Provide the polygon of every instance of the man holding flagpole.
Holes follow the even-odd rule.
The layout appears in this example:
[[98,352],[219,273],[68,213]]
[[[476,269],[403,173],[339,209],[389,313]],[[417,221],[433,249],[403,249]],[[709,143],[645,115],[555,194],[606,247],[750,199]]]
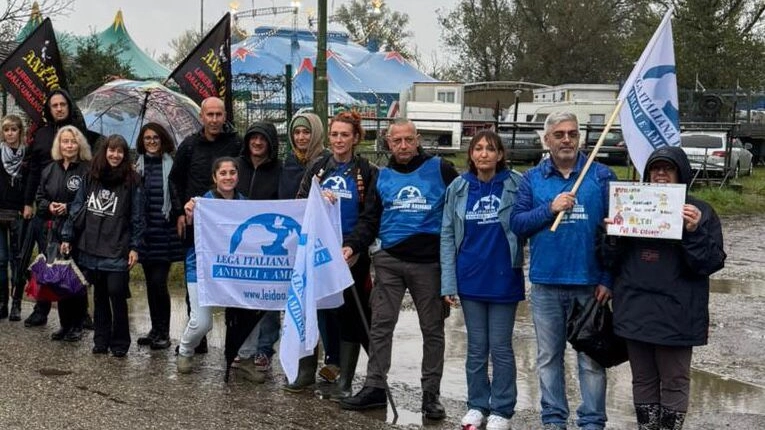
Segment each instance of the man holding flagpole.
[[[608,167],[598,163],[592,163],[589,170],[585,169],[586,157],[578,151],[580,133],[576,115],[569,112],[557,112],[548,116],[545,122],[544,141],[550,150],[550,157],[524,174],[510,218],[511,229],[518,237],[530,239],[530,260],[529,279],[532,283],[531,296],[532,315],[537,341],[537,363],[541,395],[541,418],[546,430],[565,429],[569,414],[565,383],[564,353],[566,348],[567,314],[575,302],[584,303],[592,297],[604,304],[610,297],[610,276],[601,269],[596,254],[596,241],[601,221],[607,216],[609,183],[617,177]],[[606,370],[581,351],[578,355],[578,371],[582,404],[577,410],[577,427],[589,430],[603,430],[607,419],[605,406]],[[557,232],[549,231],[554,220],[561,212],[564,217]],[[577,194],[571,191],[579,180],[581,184]]]

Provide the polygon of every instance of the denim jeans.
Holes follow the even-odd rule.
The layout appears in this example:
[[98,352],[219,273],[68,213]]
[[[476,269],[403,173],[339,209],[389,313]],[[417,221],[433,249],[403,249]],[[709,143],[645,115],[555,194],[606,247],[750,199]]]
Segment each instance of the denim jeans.
[[[532,314],[538,347],[537,358],[537,366],[539,375],[541,396],[541,419],[544,424],[550,423],[565,427],[569,414],[565,383],[564,354],[566,347],[566,323],[567,315],[575,300],[583,303],[594,294],[594,286],[558,285],[533,284],[531,295]],[[603,429],[607,420],[605,407],[606,375],[605,369],[583,353],[578,353],[578,372],[582,404],[577,410],[577,426],[588,430]]]
[[[481,410],[485,415],[495,414],[509,419],[513,416],[517,398],[516,367],[512,343],[512,339],[517,303],[497,303],[466,300],[461,300],[468,341],[466,363],[466,371],[468,395],[468,408]],[[492,364],[492,378],[489,380],[488,364],[490,356]]]
[[273,348],[275,343],[279,340],[281,327],[280,311],[266,311],[258,324],[252,331],[240,348],[238,354],[241,358],[249,358],[259,354],[264,354],[270,358],[274,355],[275,351]]

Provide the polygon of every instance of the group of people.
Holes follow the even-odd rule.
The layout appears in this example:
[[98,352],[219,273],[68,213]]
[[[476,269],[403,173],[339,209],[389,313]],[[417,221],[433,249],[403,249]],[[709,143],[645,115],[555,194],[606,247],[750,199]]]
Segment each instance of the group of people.
[[[23,121],[12,115],[2,119],[0,194],[0,319],[21,320],[21,280],[9,282],[8,267],[26,264],[18,258],[20,235],[32,234],[40,252],[73,256],[93,290],[93,353],[125,357],[132,342],[128,325],[129,271],[139,262],[144,270],[152,329],[137,339],[137,344],[160,350],[171,346],[168,276],[172,262],[184,261],[189,319],[177,345],[177,372],[193,373],[194,355],[207,350],[205,337],[213,323],[211,308],[199,305],[193,230],[196,198],[275,200],[306,197],[313,177],[319,178],[325,198],[341,207],[342,250],[355,284],[344,291],[344,305],[318,313],[324,365],[317,375],[333,384],[326,396],[351,411],[386,407],[394,331],[406,292],[414,303],[422,335],[422,412],[427,419],[440,420],[447,416],[439,397],[445,350],[444,324],[453,307],[461,305],[467,333],[466,368],[468,409],[461,422],[464,427],[510,429],[518,395],[512,337],[518,303],[525,299],[524,248],[528,242],[531,309],[536,334],[542,422],[545,429],[566,429],[569,413],[565,383],[566,317],[573,304],[593,298],[605,306],[613,298],[615,333],[627,340],[637,421],[640,429],[680,429],[688,408],[691,347],[707,343],[709,276],[725,264],[720,221],[710,205],[688,195],[683,211],[682,241],[607,236],[603,227],[608,220],[609,182],[617,178],[609,168],[596,162],[585,172],[586,157],[578,151],[579,126],[575,115],[563,112],[549,115],[545,123],[544,140],[551,155],[522,175],[509,167],[501,138],[491,130],[479,131],[468,144],[468,170],[460,175],[449,161],[424,152],[414,123],[401,118],[391,122],[385,137],[391,157],[381,169],[355,151],[365,134],[358,113],[342,112],[331,119],[326,135],[318,117],[308,112],[295,116],[289,126],[290,153],[280,159],[277,132],[272,123],[256,122],[245,131],[243,142],[227,121],[223,100],[208,97],[201,105],[202,128],[177,146],[161,124],[143,125],[136,143],[137,159],[131,162],[127,142],[119,135],[102,137],[88,131],[76,106],[64,90],[50,94],[45,106],[46,123],[35,132],[30,146],[23,144]],[[281,326],[279,312],[227,308],[226,321],[248,321],[253,329],[234,364],[250,382],[264,382]],[[582,403],[576,412],[579,429],[603,429],[606,423],[606,370],[585,354],[578,353],[578,374]],[[660,148],[650,157],[643,178],[651,183],[690,183],[690,164],[681,149]],[[87,295],[78,295],[58,301],[60,328],[51,339],[78,342],[89,320]],[[316,383],[319,347],[314,355],[301,359],[297,379],[283,388],[296,393]],[[361,348],[369,356],[363,388],[354,395],[352,385]],[[38,301],[25,326],[46,325],[50,304]],[[557,232],[549,231],[554,219],[563,213]],[[581,175],[583,180],[576,195],[570,189]]]

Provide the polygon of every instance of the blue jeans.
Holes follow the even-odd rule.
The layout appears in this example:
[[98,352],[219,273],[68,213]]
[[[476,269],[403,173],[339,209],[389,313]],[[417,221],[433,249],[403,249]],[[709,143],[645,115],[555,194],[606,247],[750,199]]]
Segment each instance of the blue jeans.
[[[594,294],[594,286],[558,285],[533,284],[531,294],[532,314],[538,348],[537,359],[541,396],[541,419],[544,424],[550,423],[565,427],[569,414],[565,383],[564,354],[566,347],[566,323],[567,315],[575,300],[584,303]],[[587,430],[603,429],[607,420],[605,403],[606,383],[606,370],[583,353],[578,353],[578,371],[582,404],[577,410],[577,426]]]
[[[510,419],[513,415],[517,399],[516,368],[512,339],[517,303],[497,303],[466,300],[461,300],[468,341],[466,364],[466,371],[468,394],[468,408],[480,410],[484,415],[493,414]],[[489,356],[492,361],[492,380],[489,379],[488,364]]]
[[263,354],[270,358],[274,355],[275,351],[273,348],[274,344],[279,340],[281,326],[280,311],[265,311],[262,318],[239,349],[238,355],[242,358],[249,358],[259,354]]

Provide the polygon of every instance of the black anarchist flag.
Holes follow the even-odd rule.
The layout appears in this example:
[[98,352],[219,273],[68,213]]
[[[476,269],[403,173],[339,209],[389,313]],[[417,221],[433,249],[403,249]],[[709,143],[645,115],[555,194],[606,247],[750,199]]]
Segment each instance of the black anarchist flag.
[[231,41],[230,18],[230,13],[227,13],[203,39],[187,57],[182,61],[170,75],[180,87],[183,93],[199,104],[207,97],[218,97],[224,101],[228,121],[233,121],[231,82],[230,45]]
[[43,112],[44,104],[48,94],[52,91],[61,88],[67,89],[66,79],[58,46],[50,19],[46,18],[17,48],[0,66],[0,85],[6,91],[13,96],[17,103],[34,122],[39,124],[43,123]]

